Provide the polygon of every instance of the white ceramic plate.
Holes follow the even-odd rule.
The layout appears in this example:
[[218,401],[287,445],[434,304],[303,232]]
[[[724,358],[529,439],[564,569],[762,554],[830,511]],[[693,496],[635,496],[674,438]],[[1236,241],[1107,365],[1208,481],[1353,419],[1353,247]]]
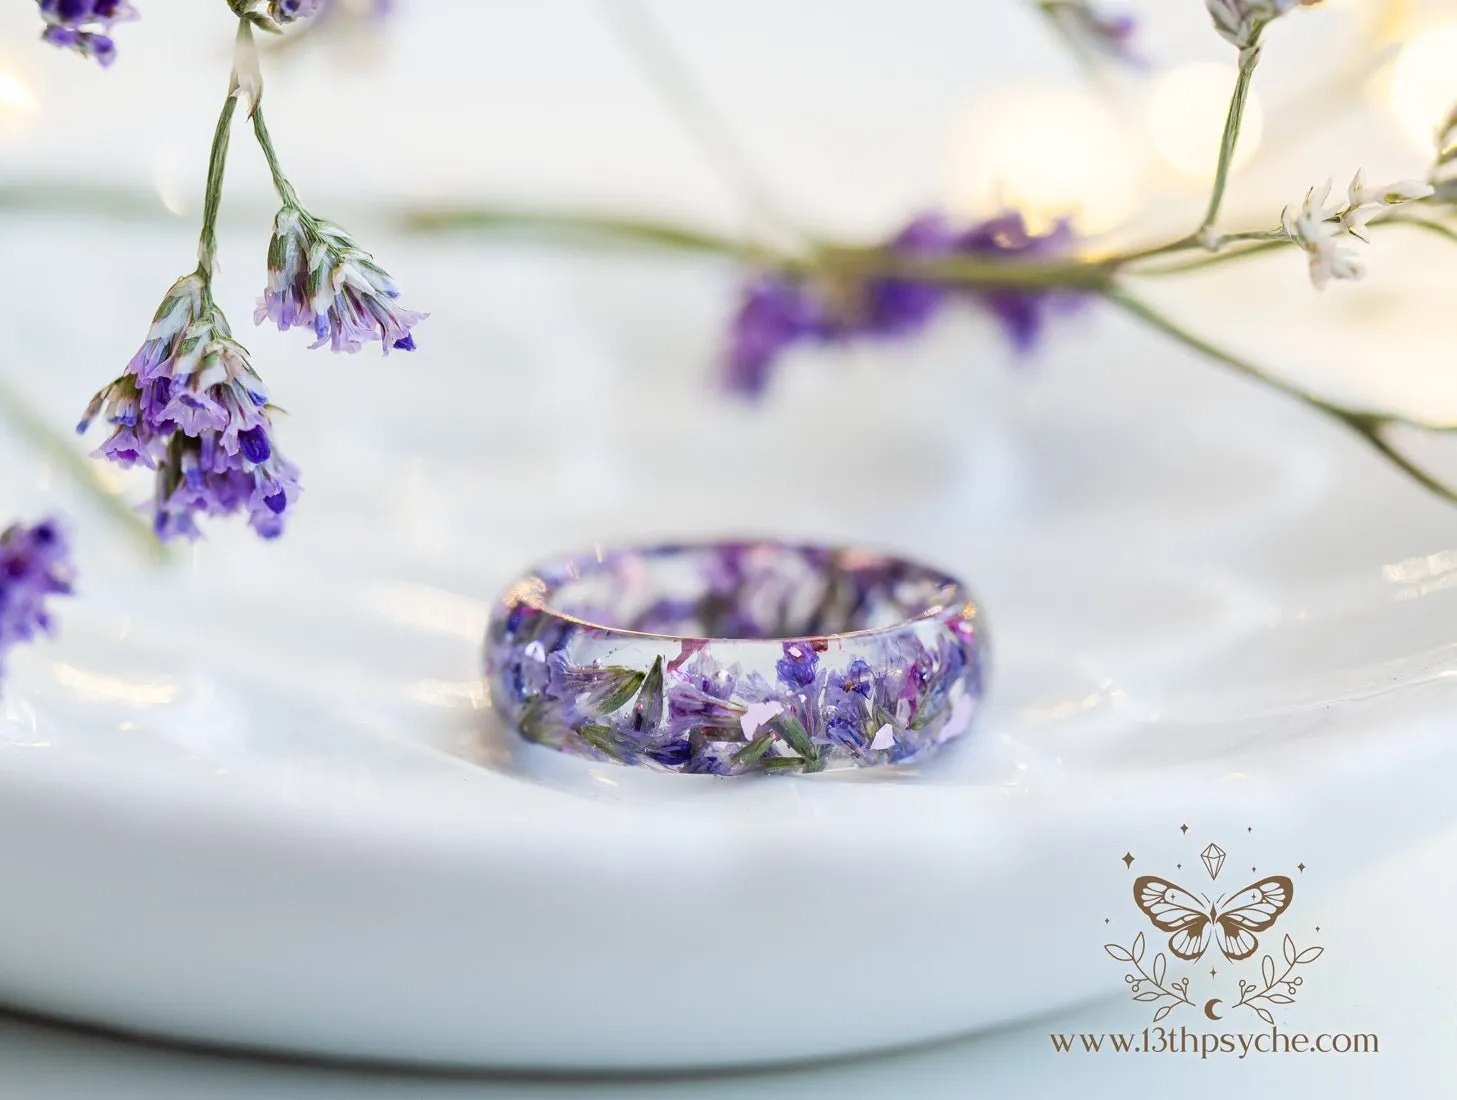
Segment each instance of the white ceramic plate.
[[[1169,847],[1180,822],[1211,838],[1257,828],[1266,851],[1311,865],[1311,889],[1333,886],[1371,853],[1449,816],[1457,750],[1457,516],[1390,474],[1344,435],[1110,317],[1077,321],[1032,371],[1010,369],[980,322],[953,323],[904,356],[796,359],[767,409],[734,409],[704,392],[709,352],[729,297],[718,274],[692,266],[382,242],[379,250],[434,314],[415,357],[332,359],[273,332],[253,336],[255,360],[290,415],[284,445],[306,470],[297,526],[275,545],[226,529],[167,569],[146,565],[35,458],[6,438],[0,515],[64,505],[75,516],[84,596],[64,607],[62,638],[15,656],[0,713],[0,1001],[102,1025],[215,1043],[362,1058],[517,1067],[658,1067],[741,1064],[844,1054],[977,1029],[1121,989],[1105,955],[1103,917],[1127,899],[1120,854]],[[917,774],[733,782],[589,765],[518,745],[491,722],[476,672],[487,604],[518,569],[546,553],[591,542],[727,532],[782,533],[892,545],[960,572],[983,596],[995,633],[993,696],[975,735]],[[118,231],[110,262],[67,271],[69,301],[107,302],[86,327],[66,324],[67,303],[42,299],[4,364],[64,424],[123,360],[188,247],[185,234]],[[43,225],[11,233],[10,268],[59,281],[64,255]],[[256,287],[233,267],[222,298],[241,321]]]

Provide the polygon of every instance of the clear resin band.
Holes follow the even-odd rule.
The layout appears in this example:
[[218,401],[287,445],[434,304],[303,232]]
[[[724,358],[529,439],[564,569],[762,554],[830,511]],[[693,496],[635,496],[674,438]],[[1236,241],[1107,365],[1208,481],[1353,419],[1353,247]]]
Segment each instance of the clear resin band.
[[527,740],[590,758],[692,773],[806,772],[900,763],[923,757],[966,730],[982,696],[986,648],[979,608],[960,582],[934,569],[882,553],[768,542],[728,542],[587,553],[548,564],[511,587],[494,610],[487,638],[486,662],[493,704]]

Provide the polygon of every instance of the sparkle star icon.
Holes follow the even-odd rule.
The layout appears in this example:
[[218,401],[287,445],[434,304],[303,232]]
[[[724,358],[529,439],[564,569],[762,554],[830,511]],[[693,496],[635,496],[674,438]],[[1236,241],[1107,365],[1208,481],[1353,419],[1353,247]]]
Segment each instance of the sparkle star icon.
[[1297,870],[1303,873],[1305,866],[1302,862],[1297,865]]
[[1109,918],[1105,918],[1105,925],[1106,925],[1110,923],[1110,919]]
[[1181,863],[1177,863],[1176,865],[1176,869],[1180,870],[1182,869],[1182,865]]
[[1184,824],[1180,826],[1180,833],[1187,834],[1188,830],[1187,824]]
[[1122,857],[1122,861],[1124,862],[1126,867],[1131,868],[1131,865],[1135,857],[1132,856],[1130,852],[1126,852],[1124,857]]
[[1210,971],[1211,978],[1213,978],[1216,974],[1216,970],[1212,967]]

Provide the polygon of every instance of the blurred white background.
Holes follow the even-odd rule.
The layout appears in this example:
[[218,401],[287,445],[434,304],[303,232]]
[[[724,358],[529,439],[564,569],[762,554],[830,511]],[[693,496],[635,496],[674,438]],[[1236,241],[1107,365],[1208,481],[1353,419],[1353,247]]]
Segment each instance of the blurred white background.
[[[1049,36],[1039,16],[1017,0],[797,3],[660,0],[648,7],[786,207],[814,224],[877,233],[924,205],[986,206],[988,180],[1000,181],[1008,197],[1064,207],[1090,204],[1093,226],[1106,228],[1110,215],[1194,184],[1212,118],[1217,128],[1228,96],[1215,67],[1232,70],[1231,50],[1211,32],[1200,2],[1121,4],[1141,15],[1148,76],[1115,82],[1107,108],[1090,102],[1083,73]],[[736,213],[733,198],[663,107],[592,0],[550,0],[529,4],[447,0],[400,0],[398,13],[379,34],[336,34],[267,63],[274,128],[295,175],[314,192],[355,195],[378,201],[449,197],[623,206],[728,220]],[[119,60],[110,73],[35,45],[35,17],[24,2],[0,12],[0,154],[5,180],[74,176],[156,188],[171,208],[192,206],[230,51],[231,25],[225,5],[189,0],[148,0],[143,23],[118,27]],[[1414,38],[1457,23],[1451,0],[1333,0],[1272,32],[1258,87],[1266,141],[1283,159],[1279,203],[1304,180],[1366,164],[1371,177],[1413,173],[1428,156],[1371,125],[1389,112],[1389,79],[1350,80],[1385,35]],[[1429,44],[1407,61],[1397,98],[1405,129],[1426,139],[1457,79]],[[1333,108],[1356,106],[1363,137],[1357,150],[1351,121],[1317,125],[1306,91]],[[267,183],[254,158],[242,157],[232,170],[233,183],[261,198]],[[1125,164],[1100,142],[1111,131],[1136,163]]]

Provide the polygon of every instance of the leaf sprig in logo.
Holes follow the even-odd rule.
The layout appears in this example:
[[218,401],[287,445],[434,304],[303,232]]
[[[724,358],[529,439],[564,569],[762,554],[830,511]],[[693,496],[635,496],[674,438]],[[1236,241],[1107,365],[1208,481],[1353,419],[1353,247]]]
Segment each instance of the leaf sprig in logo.
[[[1174,966],[1200,962],[1213,946],[1227,963],[1240,964],[1256,956],[1262,936],[1287,912],[1294,898],[1294,881],[1286,875],[1268,875],[1233,893],[1213,896],[1188,890],[1158,875],[1139,875],[1132,885],[1133,902],[1159,933],[1168,933],[1168,953],[1156,951],[1147,969],[1144,965],[1147,944],[1143,930],[1138,932],[1128,947],[1113,943],[1104,944],[1105,953],[1130,967],[1123,976],[1133,1000],[1155,1006],[1153,1021],[1158,1023],[1182,1007],[1199,1007],[1199,1001],[1191,995],[1191,974],[1170,977],[1171,958]],[[1258,979],[1240,977],[1234,1008],[1244,1008],[1273,1026],[1277,1009],[1295,1003],[1305,980],[1296,970],[1319,959],[1325,950],[1320,945],[1299,949],[1287,933],[1282,938],[1283,971],[1269,952],[1260,958]],[[1199,854],[1212,882],[1217,879],[1227,853],[1212,842]],[[1215,1012],[1224,1000],[1210,996],[1202,1005],[1205,1017],[1212,1020],[1224,1018]],[[1129,853],[1122,862],[1131,869],[1133,858]],[[1213,966],[1209,972],[1211,980],[1219,973]]]

